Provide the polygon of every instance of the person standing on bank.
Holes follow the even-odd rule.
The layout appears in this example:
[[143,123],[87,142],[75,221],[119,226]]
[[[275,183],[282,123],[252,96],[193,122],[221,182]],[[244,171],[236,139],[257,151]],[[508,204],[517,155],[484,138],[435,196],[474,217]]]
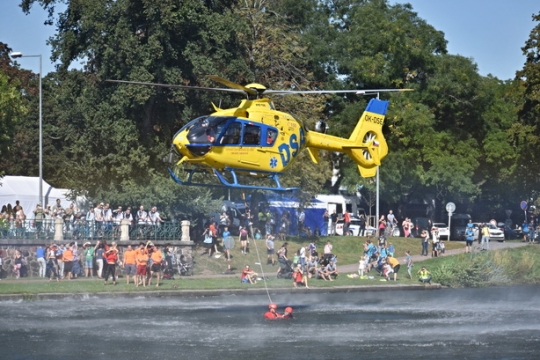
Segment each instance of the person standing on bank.
[[489,245],[490,237],[489,228],[487,224],[483,224],[483,225],[481,229],[482,236],[481,245],[481,250],[489,250]]
[[37,247],[36,252],[36,256],[39,267],[39,273],[38,271],[39,276],[44,278],[46,273],[46,261],[45,259],[46,255],[46,251],[41,245]]
[[348,236],[350,224],[351,222],[350,214],[346,211],[345,211],[343,215],[344,222],[343,231],[343,236]]
[[336,235],[336,228],[338,217],[336,211],[334,210],[332,214],[330,216],[331,222],[330,235]]
[[466,253],[472,252],[473,247],[474,231],[472,227],[467,227],[466,231],[465,232],[466,243],[465,252]]
[[412,279],[412,269],[414,265],[413,262],[412,257],[409,250],[408,250],[404,253],[406,253],[406,258],[405,262],[407,266],[407,270],[409,279]]
[[364,215],[365,214],[360,214],[359,217],[359,224],[360,226],[358,236],[365,236],[366,226],[366,219]]
[[249,241],[249,234],[246,228],[244,227],[239,227],[239,239],[241,246],[242,254],[247,254],[247,248]]
[[158,245],[154,244],[153,249],[153,250],[150,255],[152,262],[151,270],[150,274],[150,278],[148,282],[148,286],[152,285],[151,284],[152,278],[155,273],[157,281],[156,287],[159,287],[161,271],[161,269],[163,258],[162,252],[159,249]]
[[274,257],[275,249],[274,238],[271,234],[267,234],[266,244],[267,252],[267,264],[270,264],[275,265],[275,261]]
[[378,222],[379,236],[384,236],[387,223],[384,215],[381,215],[381,216]]
[[326,235],[326,236],[330,234],[330,225],[329,223],[330,219],[330,215],[328,211],[329,210],[325,210],[324,214],[323,215],[323,221],[325,225],[327,231],[325,232],[327,233],[322,235]]
[[[92,246],[90,242],[85,242],[83,245],[84,263],[85,277],[92,277],[93,279],[93,266],[95,251],[96,253],[96,248]],[[100,244],[97,240],[96,247]]]
[[421,234],[422,244],[422,251],[421,255],[424,256],[428,256],[428,250],[429,242],[430,236],[429,238],[429,233],[424,229]]
[[[36,233],[35,238],[37,239],[42,235],[43,229],[44,214],[44,210],[41,205],[42,204],[37,204],[36,209],[32,212],[34,212],[34,218],[36,229]],[[45,265],[44,268],[45,270]]]
[[116,242],[112,242],[111,247],[107,250],[106,250],[104,255],[107,262],[106,273],[104,279],[105,280],[104,285],[107,285],[109,276],[110,275],[112,276],[113,284],[114,285],[116,285],[116,263],[118,259],[118,251]]

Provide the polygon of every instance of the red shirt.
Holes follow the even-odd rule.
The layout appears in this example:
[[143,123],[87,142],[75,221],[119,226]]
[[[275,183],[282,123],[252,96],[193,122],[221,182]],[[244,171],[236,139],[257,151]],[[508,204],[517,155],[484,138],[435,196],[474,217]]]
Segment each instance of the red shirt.
[[242,280],[246,278],[248,273],[251,270],[243,269],[241,274],[241,278]]
[[264,314],[264,318],[267,319],[278,319],[282,317],[277,313],[271,312],[272,311],[268,311]]
[[350,214],[347,212],[345,212],[344,215],[344,222],[346,223],[350,223]]
[[209,227],[209,229],[211,232],[211,234],[209,234],[213,237],[216,237],[217,235],[216,229],[215,228],[213,224],[212,223]]
[[106,254],[107,263],[112,264],[114,264],[116,262],[117,258],[117,252],[116,250],[112,250]]

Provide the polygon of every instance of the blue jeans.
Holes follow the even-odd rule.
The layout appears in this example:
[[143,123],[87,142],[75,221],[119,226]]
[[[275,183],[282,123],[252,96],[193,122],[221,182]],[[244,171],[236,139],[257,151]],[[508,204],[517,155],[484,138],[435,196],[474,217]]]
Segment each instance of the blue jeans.
[[[489,250],[489,236],[482,236],[481,245],[481,249],[484,249]],[[485,247],[484,245],[485,243]]]
[[422,254],[420,255],[426,255],[427,257],[428,253],[428,244],[430,243],[426,242],[422,242]]

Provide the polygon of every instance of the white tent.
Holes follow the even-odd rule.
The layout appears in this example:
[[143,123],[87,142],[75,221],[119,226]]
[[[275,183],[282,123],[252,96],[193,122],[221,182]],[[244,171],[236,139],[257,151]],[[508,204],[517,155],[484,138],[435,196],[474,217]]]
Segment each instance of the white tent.
[[[0,208],[10,203],[13,208],[18,200],[23,209],[26,214],[27,218],[33,218],[33,211],[39,202],[39,177],[11,176],[5,176],[0,179]],[[43,194],[45,201],[45,205],[54,205],[57,199],[60,199],[63,207],[68,207],[71,201],[67,199],[67,194],[70,189],[58,189],[51,186],[47,182],[43,181]]]

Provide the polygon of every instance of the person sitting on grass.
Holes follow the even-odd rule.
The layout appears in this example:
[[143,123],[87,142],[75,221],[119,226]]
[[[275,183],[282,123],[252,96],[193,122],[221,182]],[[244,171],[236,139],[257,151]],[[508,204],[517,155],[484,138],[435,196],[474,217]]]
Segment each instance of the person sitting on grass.
[[337,277],[338,273],[337,268],[332,260],[331,259],[326,267],[322,267],[319,271],[319,273],[322,279],[326,280],[333,281],[333,280],[332,276]]
[[294,288],[298,288],[298,285],[305,285],[305,287],[309,289],[307,276],[306,276],[302,270],[302,268],[301,264],[297,264],[295,268],[294,269],[292,277],[293,281],[293,284]]
[[417,275],[419,276],[419,281],[423,283],[426,283],[431,285],[431,281],[432,277],[430,272],[424,267],[423,267],[418,271]]
[[242,271],[241,276],[241,282],[244,283],[256,284],[256,278],[258,275],[258,274],[251,270],[249,265],[245,265],[245,267]]
[[378,251],[377,251],[373,253],[368,260],[368,264],[366,273],[369,273],[372,269],[376,268],[378,263],[379,255]]
[[314,274],[316,277],[317,271],[317,258],[313,256],[311,256],[308,258],[307,267],[307,274],[308,278],[311,278]]
[[383,269],[383,267],[386,263],[386,257],[379,255],[378,260],[377,258],[377,263],[375,268],[378,273],[382,275]]

